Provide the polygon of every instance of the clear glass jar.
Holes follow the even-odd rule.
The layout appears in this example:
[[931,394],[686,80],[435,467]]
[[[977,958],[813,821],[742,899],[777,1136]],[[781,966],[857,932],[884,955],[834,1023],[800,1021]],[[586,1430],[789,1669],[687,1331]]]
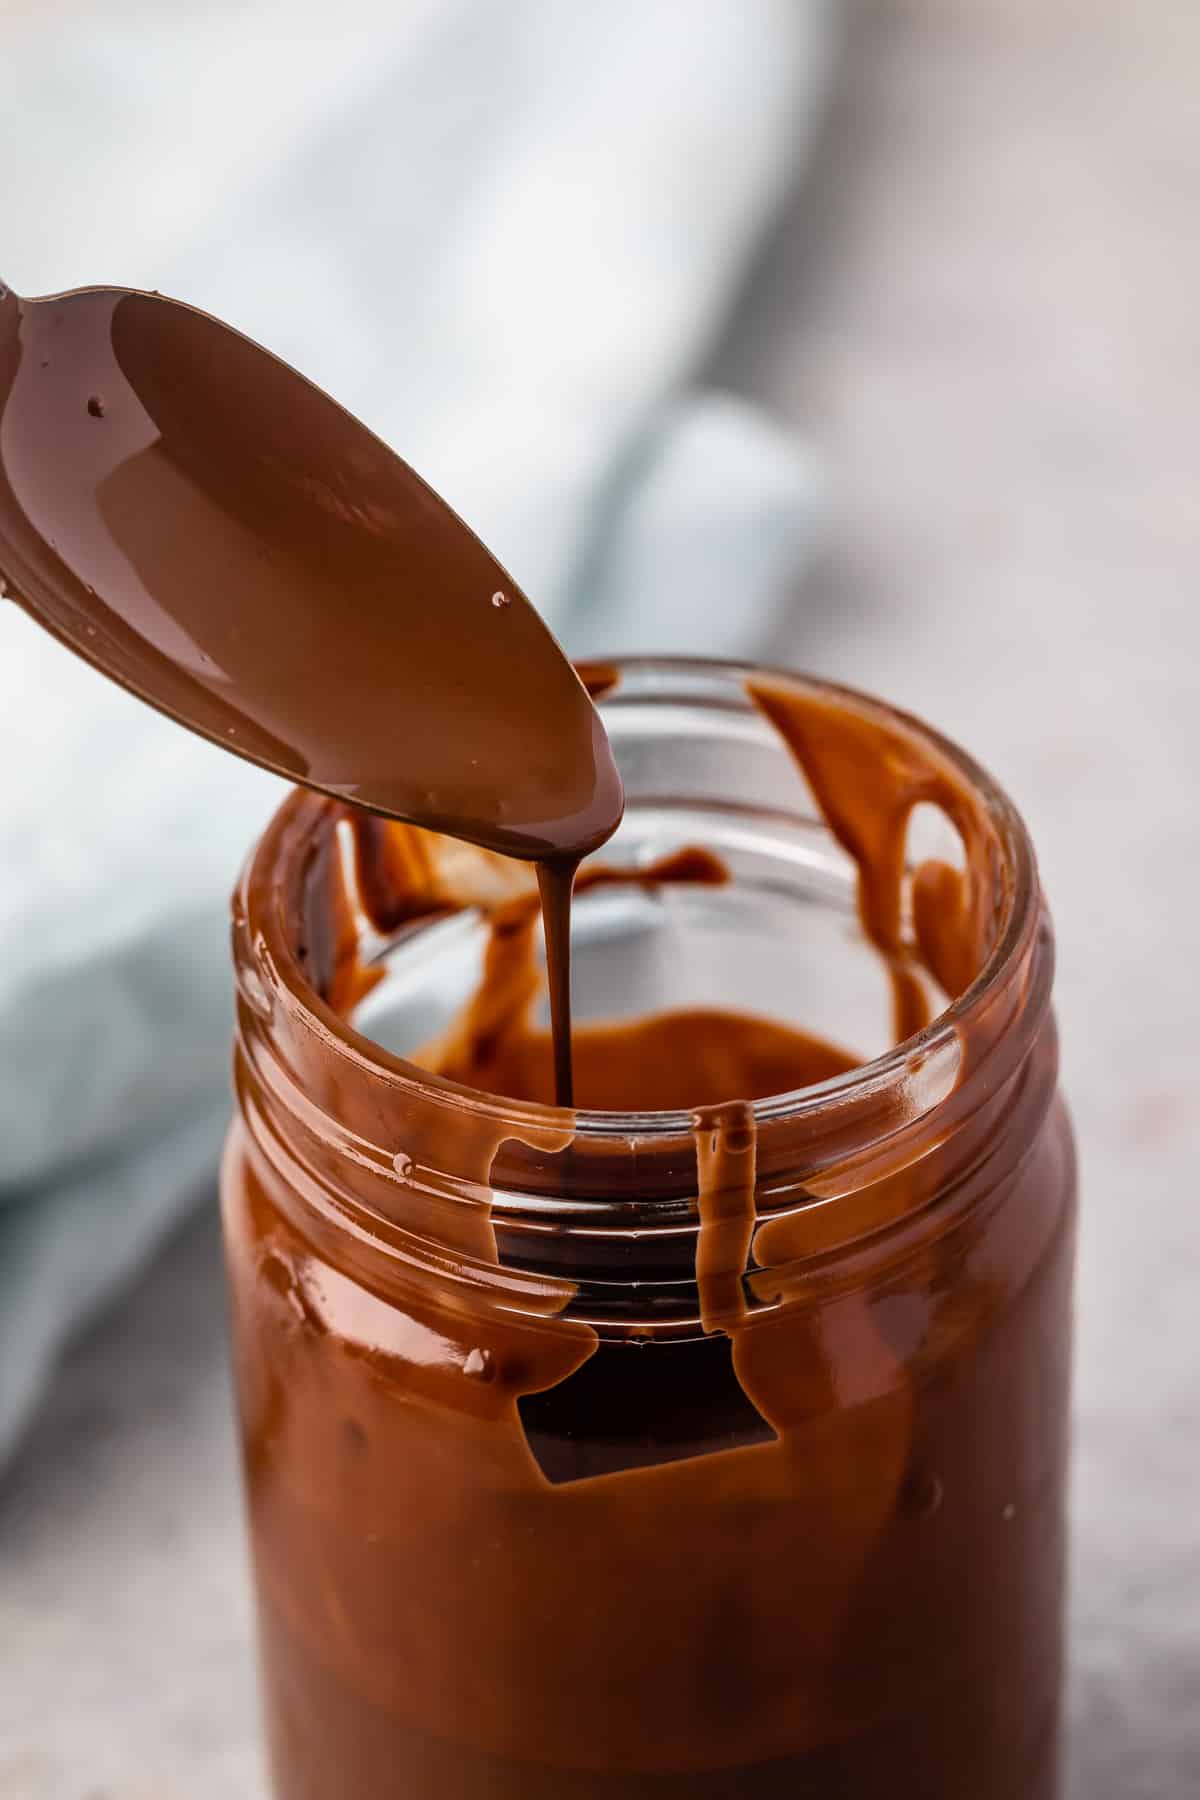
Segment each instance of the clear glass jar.
[[[268,1728],[278,1800],[760,1800],[1050,1800],[1056,1791],[1074,1192],[1071,1134],[1057,1091],[1050,932],[1025,831],[1007,800],[972,763],[923,727],[872,702],[789,677],[791,688],[856,710],[956,775],[992,834],[998,900],[985,966],[929,1027],[889,1048],[889,980],[854,924],[855,870],[737,667],[665,661],[628,663],[601,702],[627,789],[626,823],[601,858],[637,866],[689,843],[715,850],[734,878],[722,886],[598,887],[578,904],[575,944],[579,1016],[732,1005],[820,1030],[873,1058],[816,1086],[756,1101],[742,1119],[756,1152],[755,1229],[706,1305],[696,1273],[726,1242],[697,1199],[709,1120],[683,1113],[566,1113],[468,1090],[405,1059],[441,1028],[479,975],[484,927],[471,909],[373,927],[345,842],[344,808],[304,792],[286,801],[255,851],[235,899],[238,1111],[224,1161],[223,1204]],[[462,848],[436,839],[428,863],[450,887]],[[940,822],[920,806],[908,826],[913,861]]]

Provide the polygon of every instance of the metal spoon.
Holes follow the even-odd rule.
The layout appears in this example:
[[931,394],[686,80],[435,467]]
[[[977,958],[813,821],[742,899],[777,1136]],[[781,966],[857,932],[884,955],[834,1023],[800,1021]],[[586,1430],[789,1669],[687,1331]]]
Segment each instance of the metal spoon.
[[372,433],[291,368],[211,316],[155,294],[100,287],[29,301],[0,285],[0,568],[7,590],[45,627],[101,671],[192,730],[294,781],[521,858],[566,866],[609,837],[621,815],[623,793],[605,733],[589,697],[553,636],[518,587],[451,509]]

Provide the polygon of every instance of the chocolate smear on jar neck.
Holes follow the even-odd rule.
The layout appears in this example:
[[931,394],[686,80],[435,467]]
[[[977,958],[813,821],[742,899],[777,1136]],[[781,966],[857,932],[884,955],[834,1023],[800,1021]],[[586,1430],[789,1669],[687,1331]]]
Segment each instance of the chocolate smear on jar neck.
[[[1010,893],[996,828],[979,796],[937,744],[897,715],[883,716],[862,706],[852,694],[806,692],[784,682],[761,676],[746,683],[751,700],[776,728],[807,780],[824,821],[855,864],[859,914],[864,935],[884,959],[892,986],[894,1039],[898,1043],[927,1026],[932,1015],[930,981],[945,999],[957,999],[978,975],[997,938]],[[931,857],[910,868],[909,827],[915,810],[924,803],[937,808],[954,827],[962,847],[962,867]]]

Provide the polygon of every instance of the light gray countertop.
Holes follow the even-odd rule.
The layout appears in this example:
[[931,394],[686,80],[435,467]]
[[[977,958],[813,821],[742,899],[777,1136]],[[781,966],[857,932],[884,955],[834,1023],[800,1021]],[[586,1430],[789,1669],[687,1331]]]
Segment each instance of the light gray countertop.
[[[1200,1417],[1195,1348],[1200,1239],[1195,1193],[1200,1154],[1200,722],[1200,232],[1200,8],[1175,0],[886,0],[859,8],[818,174],[796,198],[715,366],[725,380],[763,395],[828,452],[830,538],[776,648],[777,656],[872,688],[926,715],[972,748],[1011,789],[1031,823],[1058,924],[1065,1076],[1084,1152],[1071,1707],[1071,1800],[1184,1800],[1200,1790]],[[0,1800],[256,1800],[261,1795],[249,1645],[250,1618],[228,1410],[218,1254],[210,1204],[115,1314],[76,1349],[0,1498],[0,1584],[20,1644],[7,1644],[0,1696]]]

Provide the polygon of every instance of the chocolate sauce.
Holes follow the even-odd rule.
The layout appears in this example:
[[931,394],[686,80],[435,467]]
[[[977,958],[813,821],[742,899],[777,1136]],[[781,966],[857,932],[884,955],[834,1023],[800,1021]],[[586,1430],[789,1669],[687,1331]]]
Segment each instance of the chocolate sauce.
[[622,791],[605,733],[587,693],[537,612],[473,534],[406,464],[333,401],[282,362],[205,314],[155,295],[100,288],[29,302],[0,287],[0,576],[37,620],[112,678],[226,748],[302,783],[539,865],[545,894],[561,1103],[570,1102],[569,913],[572,877],[580,859],[611,835],[621,817]]
[[537,868],[544,933],[554,1055],[554,1099],[559,1106],[570,1107],[574,1102],[574,1090],[570,982],[570,926],[572,893],[578,870],[578,858],[539,859]]
[[[984,965],[1011,897],[994,822],[948,752],[942,754],[934,738],[917,739],[901,714],[889,721],[865,710],[853,695],[830,692],[818,698],[762,676],[748,683],[752,700],[776,726],[805,775],[827,825],[852,858],[857,870],[859,915],[865,935],[882,955],[892,983],[894,1032],[897,1043],[919,1031],[931,1017],[929,976],[942,1000],[958,997]],[[909,887],[907,835],[912,814],[921,803],[935,806],[956,828],[963,850],[963,869],[931,858],[913,870]],[[910,899],[911,922],[905,918],[905,897]]]

